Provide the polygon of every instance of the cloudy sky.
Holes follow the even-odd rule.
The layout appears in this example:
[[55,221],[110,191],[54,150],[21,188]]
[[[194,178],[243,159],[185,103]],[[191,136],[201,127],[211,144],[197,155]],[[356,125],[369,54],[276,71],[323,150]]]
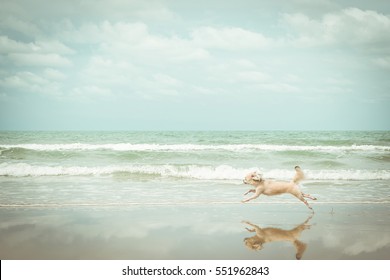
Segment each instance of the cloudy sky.
[[0,130],[263,130],[390,129],[390,3],[382,0],[361,1],[295,0],[287,1],[233,0],[199,0],[195,1],[163,0],[55,0],[0,0]]

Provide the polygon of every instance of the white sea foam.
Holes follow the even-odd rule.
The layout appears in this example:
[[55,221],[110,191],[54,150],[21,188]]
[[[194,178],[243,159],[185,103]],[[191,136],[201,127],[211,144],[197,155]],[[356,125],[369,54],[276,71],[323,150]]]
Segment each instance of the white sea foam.
[[[188,165],[183,166],[169,165],[118,165],[90,167],[84,166],[46,166],[32,165],[25,163],[12,164],[4,163],[0,165],[0,176],[25,177],[56,176],[102,176],[123,173],[131,175],[146,175],[155,176],[204,180],[242,180],[246,174],[258,168],[252,168],[248,169],[242,168],[236,168],[228,165],[210,166]],[[305,170],[308,180],[390,180],[390,170]],[[290,180],[294,174],[293,170],[274,169],[262,172],[265,178],[271,178],[281,180]]]
[[390,151],[390,146],[366,145],[335,146],[319,145],[283,145],[261,144],[239,144],[213,145],[191,144],[135,144],[127,143],[105,144],[95,144],[73,143],[67,144],[17,144],[13,145],[5,144],[0,144],[0,149],[6,149],[19,148],[40,151],[69,151],[74,150],[78,151],[99,150],[128,151],[181,151],[185,152],[190,151],[220,150],[231,151],[248,151],[252,150],[267,151],[320,151],[329,152],[352,151]]

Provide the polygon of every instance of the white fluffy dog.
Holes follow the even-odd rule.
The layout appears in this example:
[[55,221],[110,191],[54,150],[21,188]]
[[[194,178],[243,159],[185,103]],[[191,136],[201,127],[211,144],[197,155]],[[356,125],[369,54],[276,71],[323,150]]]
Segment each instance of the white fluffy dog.
[[309,198],[313,200],[317,199],[308,194],[304,194],[299,187],[299,182],[304,179],[304,174],[299,166],[295,166],[296,173],[291,182],[267,180],[263,179],[261,174],[254,172],[248,174],[243,181],[246,184],[256,187],[247,191],[244,195],[246,195],[251,192],[256,193],[252,196],[242,201],[244,203],[257,198],[262,194],[270,196],[277,195],[285,193],[289,193],[293,195],[303,202],[309,209],[313,211],[312,207],[308,203],[305,198]]

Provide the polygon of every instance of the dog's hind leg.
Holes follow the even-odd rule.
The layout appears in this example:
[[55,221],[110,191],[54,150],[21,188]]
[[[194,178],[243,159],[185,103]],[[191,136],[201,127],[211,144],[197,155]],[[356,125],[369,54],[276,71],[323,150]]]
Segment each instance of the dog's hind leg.
[[296,192],[292,193],[292,194],[304,203],[310,210],[314,212],[312,208],[305,199],[302,193],[300,192]]
[[310,196],[312,195],[306,194],[305,195],[302,191],[302,196],[306,198],[310,198],[312,200],[317,200],[317,198]]

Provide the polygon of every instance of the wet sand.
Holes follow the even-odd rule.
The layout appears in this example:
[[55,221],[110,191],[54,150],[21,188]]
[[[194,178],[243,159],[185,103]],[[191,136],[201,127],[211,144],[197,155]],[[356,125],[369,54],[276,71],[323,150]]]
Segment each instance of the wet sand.
[[390,204],[386,203],[367,204],[361,203],[338,203],[330,204],[312,203],[315,212],[313,216],[302,204],[258,203],[248,204],[209,204],[205,203],[181,205],[133,205],[109,207],[32,207],[0,207],[0,259],[52,259],[56,260],[79,259],[184,259],[244,259],[295,260],[322,260],[361,259],[365,260],[390,259]]

